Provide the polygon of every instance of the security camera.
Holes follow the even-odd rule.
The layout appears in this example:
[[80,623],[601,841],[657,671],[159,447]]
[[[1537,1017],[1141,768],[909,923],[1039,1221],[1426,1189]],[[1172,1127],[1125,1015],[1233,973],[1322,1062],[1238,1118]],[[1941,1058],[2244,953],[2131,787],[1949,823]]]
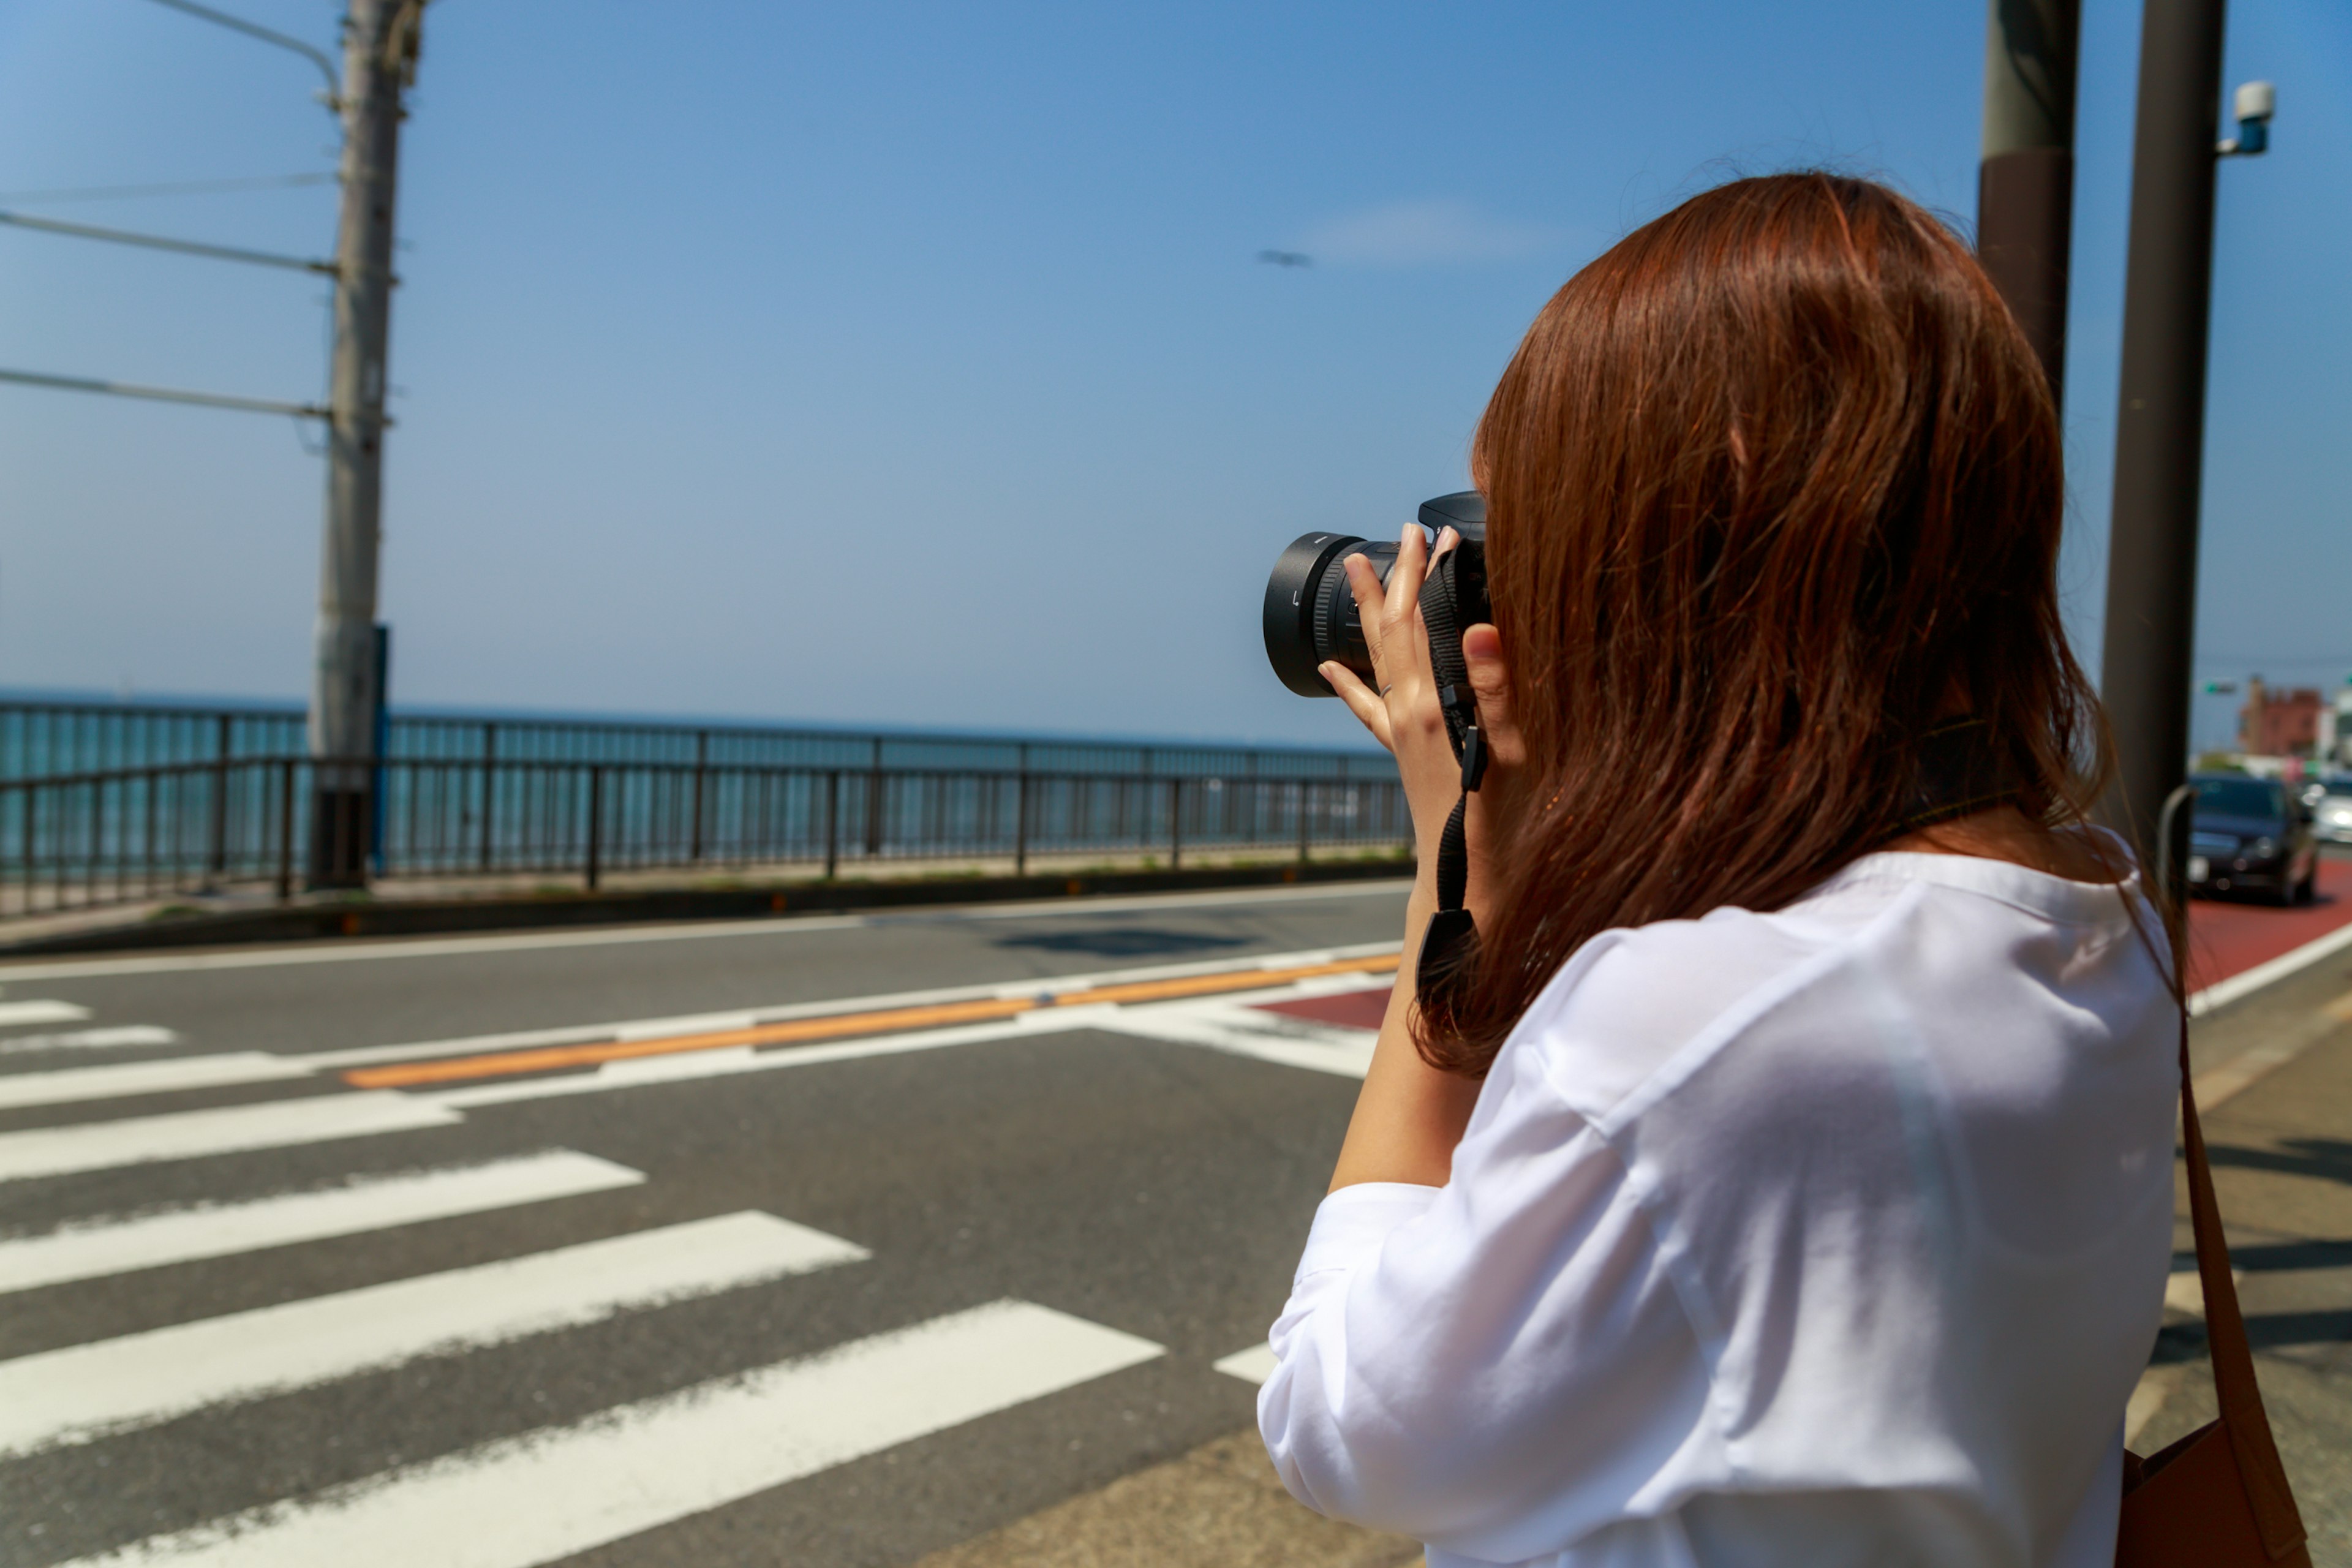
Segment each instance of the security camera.
[[2274,114],[2276,95],[2273,83],[2259,80],[2243,83],[2234,91],[2233,109],[2239,124],[2237,136],[2219,142],[2216,153],[2222,156],[2262,154],[2267,148],[2267,125]]

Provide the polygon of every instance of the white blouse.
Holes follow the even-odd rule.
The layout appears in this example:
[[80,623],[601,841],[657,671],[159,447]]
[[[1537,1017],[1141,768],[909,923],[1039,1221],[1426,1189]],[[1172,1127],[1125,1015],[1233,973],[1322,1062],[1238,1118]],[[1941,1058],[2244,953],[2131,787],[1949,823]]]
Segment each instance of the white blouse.
[[1339,1189],[1321,1204],[1271,1345],[1278,1363],[1258,1402],[1262,1436],[1290,1491],[1318,1511],[1427,1541],[1430,1568],[1937,1565],[2111,1568],[2118,1512],[2123,1407],[2154,1346],[2171,1252],[2178,1017],[2149,943],[2164,940],[2137,890],[2071,882],[1988,858],[1883,853],[1861,858],[1796,904],[1769,915],[1735,910],[1600,935],[1566,963],[1499,1052],[1444,1187],[1375,1183]]

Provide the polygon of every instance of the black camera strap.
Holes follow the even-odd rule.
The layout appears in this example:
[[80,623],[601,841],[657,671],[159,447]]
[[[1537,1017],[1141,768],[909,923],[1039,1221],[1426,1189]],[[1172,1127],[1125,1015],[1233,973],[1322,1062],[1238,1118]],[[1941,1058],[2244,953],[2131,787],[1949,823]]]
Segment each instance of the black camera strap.
[[1485,739],[1479,728],[1475,697],[1468,679],[1456,617],[1453,575],[1458,556],[1451,552],[1433,567],[1419,596],[1441,705],[1451,745],[1461,763],[1462,795],[1445,823],[1437,847],[1435,874],[1438,907],[1424,933],[1417,964],[1417,986],[1423,994],[1467,968],[1476,953],[1477,937],[1474,917],[1465,906],[1467,881],[1466,811],[1468,797],[1480,787],[1487,759]]

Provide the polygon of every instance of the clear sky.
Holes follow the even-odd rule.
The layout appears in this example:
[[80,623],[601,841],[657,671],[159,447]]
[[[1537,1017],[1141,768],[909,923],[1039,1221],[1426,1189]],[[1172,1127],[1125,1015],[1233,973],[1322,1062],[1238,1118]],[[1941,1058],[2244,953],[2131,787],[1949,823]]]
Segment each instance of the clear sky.
[[[1265,570],[1304,529],[1391,533],[1422,498],[1464,487],[1468,435],[1517,336],[1559,281],[1624,231],[1726,174],[1823,163],[1883,176],[1962,223],[1973,219],[1983,34],[1982,0],[1664,0],[1658,4],[818,5],[434,0],[404,153],[383,606],[396,629],[395,701],[1307,742],[1353,740],[1345,712],[1284,694],[1265,668],[1256,621]],[[295,697],[306,682],[323,477],[292,421],[0,386],[0,686]],[[2221,168],[2200,672],[2339,684],[2352,667],[2352,14],[2337,0],[2239,0],[2226,74],[2279,83],[2273,153]],[[331,168],[333,132],[304,61],[140,0],[0,0],[0,206],[316,256],[331,242],[331,185],[99,200],[37,197],[39,190],[281,175]],[[327,321],[316,279],[0,229],[0,365],[301,400],[323,387]],[[2085,0],[2069,435],[2075,510],[2065,577],[2081,647],[2095,660],[2109,483],[2138,7]],[[331,48],[339,11],[326,0],[215,0]],[[2227,735],[2230,703],[2206,699],[2200,739]],[[1311,268],[1260,265],[1267,247],[1311,254]]]

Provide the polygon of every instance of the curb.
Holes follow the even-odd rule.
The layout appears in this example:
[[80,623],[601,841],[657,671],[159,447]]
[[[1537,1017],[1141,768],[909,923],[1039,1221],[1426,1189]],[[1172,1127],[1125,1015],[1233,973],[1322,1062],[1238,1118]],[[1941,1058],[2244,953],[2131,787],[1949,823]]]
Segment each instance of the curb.
[[814,880],[751,888],[658,890],[613,894],[313,904],[215,914],[187,915],[0,943],[0,958],[372,937],[644,923],[1024,900],[1046,901],[1098,895],[1387,879],[1412,874],[1411,859],[1091,873],[895,880]]

